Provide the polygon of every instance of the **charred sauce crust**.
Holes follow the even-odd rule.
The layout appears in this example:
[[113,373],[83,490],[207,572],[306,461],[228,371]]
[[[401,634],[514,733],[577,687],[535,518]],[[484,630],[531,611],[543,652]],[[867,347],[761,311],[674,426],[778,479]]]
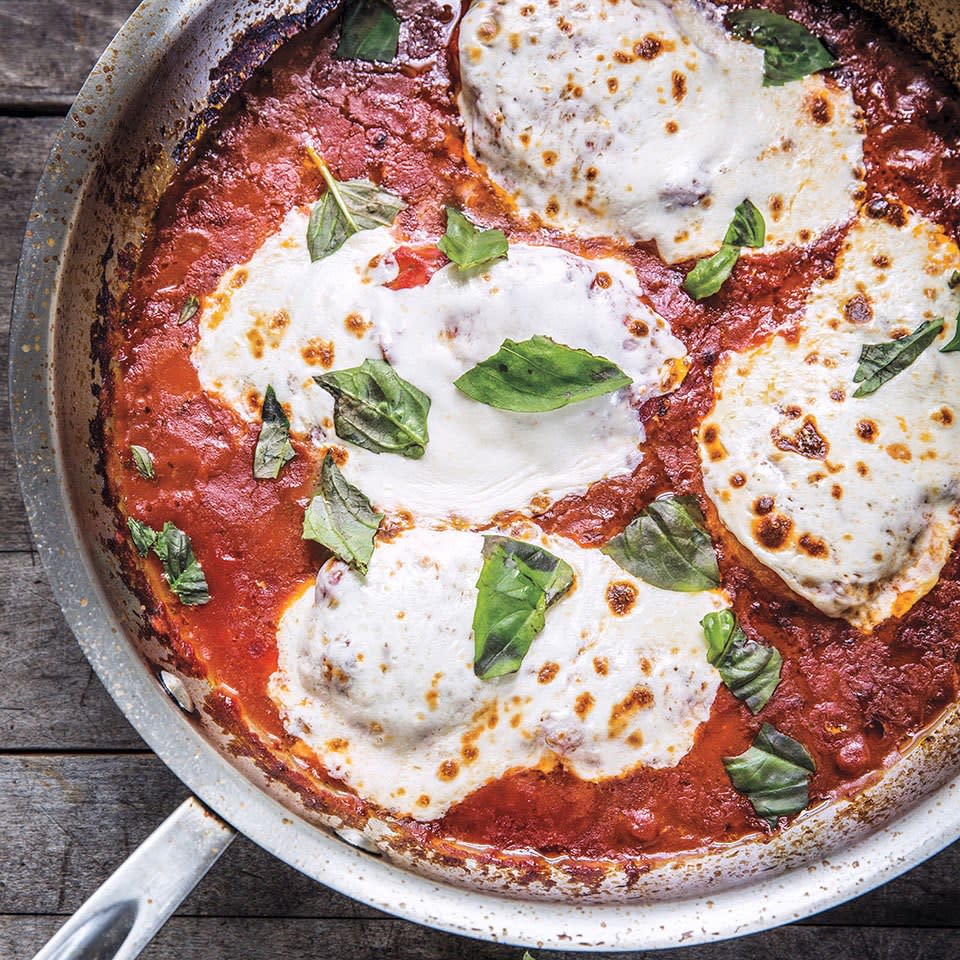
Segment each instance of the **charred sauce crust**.
[[[632,262],[649,301],[685,343],[694,363],[680,390],[643,406],[646,457],[633,475],[597,483],[585,496],[565,498],[538,518],[543,527],[591,545],[605,542],[656,496],[666,490],[698,496],[716,543],[724,582],[741,625],[781,649],[784,679],[763,718],[803,742],[817,761],[810,794],[815,802],[853,793],[873,778],[960,693],[960,560],[954,552],[936,588],[906,615],[863,637],[842,621],[830,620],[793,594],[723,529],[704,494],[693,431],[712,406],[712,367],[721,353],[794,328],[813,280],[831,272],[843,231],[830,232],[807,250],[749,257],[715,299],[695,305],[680,291],[684,271],[663,265],[649,246],[585,240],[517,226],[495,192],[466,164],[455,98],[456,65],[441,45],[455,15],[448,4],[398,2],[405,25],[400,57],[391,67],[331,59],[333,39],[314,28],[293,37],[236,93],[200,140],[166,192],[140,255],[124,254],[132,279],[124,304],[102,303],[105,325],[94,337],[107,374],[93,440],[102,452],[108,497],[119,512],[158,526],[168,519],[189,531],[214,596],[207,606],[186,609],[168,601],[158,571],[139,564],[121,532],[116,539],[132,584],[144,603],[149,632],[162,640],[179,669],[210,680],[209,714],[231,736],[234,750],[298,793],[307,808],[331,812],[354,824],[379,811],[339,788],[305,747],[285,731],[265,686],[277,663],[275,626],[292,592],[310,582],[325,554],[300,538],[304,501],[312,491],[320,463],[304,444],[276,483],[257,484],[249,470],[258,431],[204,393],[190,359],[198,323],[176,323],[186,293],[211,293],[225,269],[248,259],[293,206],[311,204],[321,191],[321,176],[302,156],[303,133],[315,139],[343,178],[369,176],[400,194],[409,205],[397,220],[401,232],[417,226],[441,234],[444,203],[466,206],[514,238],[552,243],[586,256],[616,253]],[[760,723],[722,687],[692,750],[673,769],[642,769],[615,780],[587,784],[561,769],[520,772],[483,787],[434,823],[399,822],[409,840],[455,862],[459,842],[491,845],[491,852],[531,850],[580,858],[586,877],[592,860],[617,860],[638,871],[655,856],[730,842],[762,829],[748,802],[731,787],[720,758],[744,751]],[[840,56],[837,81],[851,89],[866,118],[867,199],[895,195],[957,237],[960,226],[960,108],[953,88],[878,21],[847,4],[773,0],[765,5],[805,23]],[[146,481],[128,467],[126,450],[146,439],[158,466],[156,480]]]

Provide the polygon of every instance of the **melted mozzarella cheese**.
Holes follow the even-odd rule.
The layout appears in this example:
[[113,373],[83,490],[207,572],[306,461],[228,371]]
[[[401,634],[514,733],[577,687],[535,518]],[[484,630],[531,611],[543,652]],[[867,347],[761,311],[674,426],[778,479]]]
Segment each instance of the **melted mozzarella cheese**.
[[[960,250],[938,227],[908,214],[900,227],[876,218],[857,221],[845,240],[834,276],[813,287],[798,339],[778,337],[744,354],[727,354],[715,372],[715,407],[701,427],[699,441],[706,489],[724,523],[753,554],[822,611],[868,629],[891,615],[901,615],[936,583],[957,531],[957,505],[960,494],[960,355],[938,352],[954,332],[960,294],[948,288],[949,273],[960,264]],[[948,318],[940,338],[903,372],[866,397],[855,398],[853,377],[863,344],[880,342],[912,332],[922,321],[937,317]]]
[[[305,243],[307,217],[295,211],[247,264],[225,275],[204,314],[194,358],[203,384],[252,421],[258,417],[263,392],[269,383],[290,411],[293,430],[311,433],[318,444],[335,443],[332,398],[312,381],[314,375],[359,364],[366,358],[386,357],[398,373],[430,396],[429,443],[421,460],[374,454],[349,444],[344,472],[381,510],[414,512],[418,518],[444,521],[451,516],[482,524],[501,511],[541,507],[606,476],[627,473],[639,462],[642,430],[634,408],[642,399],[674,388],[686,371],[685,350],[660,317],[642,302],[636,275],[628,264],[613,258],[587,260],[556,248],[511,244],[509,256],[481,273],[464,274],[452,265],[441,270],[425,286],[397,291],[384,286],[398,274],[392,254],[397,244],[385,229],[357,233],[335,255],[311,264]],[[487,407],[461,394],[452,384],[464,372],[497,351],[505,337],[522,341],[538,333],[614,361],[635,381],[631,388],[544,414],[519,414]]]
[[484,682],[474,677],[472,624],[483,537],[472,532],[415,528],[390,541],[378,543],[365,579],[333,559],[322,568],[315,584],[289,606],[278,627],[279,666],[269,685],[289,731],[309,743],[330,770],[364,797],[396,813],[422,819],[434,819],[472,791],[512,769],[560,762],[586,780],[618,776],[640,765],[673,766],[691,748],[697,727],[706,720],[720,680],[707,661],[700,618],[725,605],[722,593],[679,594],[662,591],[631,578],[604,555],[522,525],[509,534],[533,539],[571,564],[576,574],[575,588],[548,611],[545,629],[535,638],[518,674]]
[[728,36],[714,13],[686,0],[562,0],[480,0],[470,6],[461,26],[462,109],[470,151],[526,214],[571,231],[656,241],[661,255],[671,263],[716,250],[738,205],[747,196],[765,213],[768,248],[807,242],[830,225],[850,219],[862,176],[862,142],[857,111],[851,95],[814,75],[779,87],[762,87],[763,52]]

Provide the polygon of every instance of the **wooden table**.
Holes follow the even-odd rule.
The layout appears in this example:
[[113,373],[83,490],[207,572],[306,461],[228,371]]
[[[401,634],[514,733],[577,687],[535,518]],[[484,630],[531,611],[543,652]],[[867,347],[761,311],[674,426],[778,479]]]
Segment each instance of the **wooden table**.
[[[16,481],[6,415],[0,421],[0,852],[0,959],[28,958],[186,794],[186,790],[141,741],[100,686],[63,621],[32,548]],[[520,958],[521,951],[432,932],[387,916],[322,888],[243,839],[236,842],[143,955],[154,960],[197,960],[367,958]],[[22,231],[36,182],[61,119],[94,60],[135,5],[134,0],[0,0],[0,316],[3,322],[0,377],[6,398],[6,328]],[[676,950],[672,960],[801,957],[805,960],[960,958],[960,843],[880,890],[799,924],[738,941]]]

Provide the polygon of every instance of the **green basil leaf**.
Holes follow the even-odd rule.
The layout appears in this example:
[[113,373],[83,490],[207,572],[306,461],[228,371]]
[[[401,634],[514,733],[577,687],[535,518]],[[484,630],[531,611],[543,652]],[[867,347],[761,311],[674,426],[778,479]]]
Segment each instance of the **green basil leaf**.
[[765,243],[765,221],[761,212],[749,199],[745,199],[735,210],[733,218],[724,239],[724,243],[741,247],[747,246],[760,249]]
[[960,284],[960,270],[954,270],[951,275],[948,281],[948,285],[950,289],[956,289]]
[[375,453],[394,453],[412,459],[422,458],[428,441],[427,420],[431,402],[427,395],[398,375],[388,363],[382,360],[365,360],[361,366],[328,373],[314,378],[318,384],[335,398],[334,424],[337,437]]
[[611,539],[601,550],[628,573],[661,589],[683,592],[695,592],[716,589],[720,584],[720,576],[712,540],[704,528],[703,516],[694,498],[668,496],[654,501],[633,520],[622,533]]
[[331,550],[333,554],[365,575],[374,549],[374,537],[385,514],[373,511],[369,500],[361,491],[346,480],[328,451],[323,461],[318,489],[306,508],[301,538],[317,542]]
[[193,551],[189,537],[172,523],[167,521],[153,543],[153,551],[160,559],[163,565],[164,576],[171,590],[184,605],[200,605],[208,603],[211,598],[202,568]]
[[774,827],[779,817],[791,815],[805,809],[809,802],[808,785],[815,768],[813,759],[801,744],[765,722],[750,748],[739,756],[724,758],[723,762],[732,784],[737,791],[747,796],[757,814]]
[[859,359],[859,364],[853,378],[854,382],[860,384],[853,396],[859,398],[871,394],[910,366],[933,342],[944,327],[944,318],[936,318],[924,322],[911,334],[898,340],[863,345]]
[[478,364],[455,381],[455,386],[473,399],[492,407],[518,412],[546,412],[608,393],[630,385],[632,381],[617,365],[604,358],[557,343],[548,337],[538,335],[518,343],[507,338],[496,353]]
[[484,538],[483,566],[477,582],[478,594],[473,620],[475,650],[474,671],[477,677],[486,680],[514,673],[518,670],[534,639],[544,627],[546,610],[569,590],[574,580],[573,570],[566,562],[532,543],[491,535]]
[[406,205],[398,196],[377,186],[366,178],[340,182],[334,178],[327,164],[313,148],[308,145],[307,153],[320,170],[327,185],[327,191],[313,207],[308,223],[307,243],[312,262],[320,260],[339,250],[349,237],[361,231],[392,225],[397,215]]
[[257,479],[276,479],[284,465],[295,457],[295,452],[289,440],[289,420],[282,406],[277,399],[272,385],[267,385],[262,406],[262,425],[254,455],[253,475]]
[[735,36],[750,42],[764,51],[764,86],[778,86],[834,66],[838,63],[819,39],[799,23],[787,17],[759,9],[746,9],[729,14],[727,20]]
[[153,459],[150,453],[145,447],[138,445],[131,445],[130,449],[134,465],[136,470],[141,477],[145,479],[155,479],[155,471]]
[[200,305],[199,298],[191,293],[187,298],[183,305],[179,314],[178,325],[183,325],[193,317],[199,309]]
[[950,341],[945,346],[941,348],[939,352],[944,353],[948,353],[960,351],[960,312],[954,322],[955,326],[954,334]]
[[158,535],[150,526],[132,517],[128,517],[127,524],[134,544],[140,556],[144,558],[153,547]]
[[333,58],[340,60],[358,59],[370,62],[392,62],[397,54],[400,22],[392,4],[386,0],[348,0],[342,18],[340,38]]
[[683,289],[696,300],[702,300],[717,293],[730,275],[740,255],[740,246],[724,243],[718,252],[709,258],[701,259],[687,275],[683,284]]
[[743,701],[753,714],[757,714],[767,703],[779,684],[781,675],[782,657],[775,647],[748,639],[736,621],[733,612],[729,610],[708,613],[701,621],[707,643],[709,663],[717,668],[723,682],[737,699]]
[[447,228],[445,234],[438,242],[437,246],[445,256],[463,270],[471,269],[483,266],[508,255],[508,242],[503,232],[495,229],[482,230],[455,208],[446,206]]

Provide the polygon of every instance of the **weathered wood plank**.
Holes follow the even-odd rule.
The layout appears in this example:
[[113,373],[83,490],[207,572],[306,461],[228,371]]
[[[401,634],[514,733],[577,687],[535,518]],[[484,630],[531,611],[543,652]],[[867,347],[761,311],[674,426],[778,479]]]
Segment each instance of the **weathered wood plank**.
[[[142,955],[143,960],[234,960],[250,958],[305,960],[346,957],[352,960],[468,960],[521,960],[522,949],[464,939],[395,920],[247,920],[241,924],[232,919],[178,917],[169,922]],[[802,957],[806,960],[892,960],[948,960],[957,956],[956,933],[940,929],[815,927],[790,927],[724,943],[675,949],[667,955],[657,952],[615,953],[603,955],[611,960],[719,960],[769,960],[773,958]],[[54,933],[61,921],[56,917],[0,917],[0,955],[7,957],[28,957]],[[534,951],[537,960],[580,960],[589,953]]]
[[[0,875],[0,914],[70,914],[86,897],[184,797],[185,789],[158,760],[150,755],[59,757],[37,755],[0,757],[0,794],[4,799],[3,829],[0,833],[0,864],[9,865]],[[380,914],[317,885],[249,842],[241,839],[225,855],[181,909],[181,915],[199,916],[318,918],[371,917]],[[956,906],[960,895],[960,848],[960,844],[876,892],[816,918],[816,925],[849,925],[955,927],[960,919]]]
[[[3,398],[3,414],[0,418],[0,551],[29,549],[30,543],[26,519],[22,509],[10,435],[10,423],[6,408],[8,332],[16,270],[24,228],[33,196],[43,165],[61,121],[57,118],[0,118],[0,143],[4,144],[0,156],[0,394]],[[8,45],[0,22],[1,51]]]
[[0,101],[0,111],[13,108],[23,112],[35,111],[65,113],[99,55],[137,4],[135,0],[99,0],[93,3],[78,4],[69,0],[0,0]]
[[35,555],[27,553],[0,553],[0,719],[0,750],[58,750],[96,749],[101,750],[143,748],[143,743],[118,710],[94,674],[54,602],[45,575]]

